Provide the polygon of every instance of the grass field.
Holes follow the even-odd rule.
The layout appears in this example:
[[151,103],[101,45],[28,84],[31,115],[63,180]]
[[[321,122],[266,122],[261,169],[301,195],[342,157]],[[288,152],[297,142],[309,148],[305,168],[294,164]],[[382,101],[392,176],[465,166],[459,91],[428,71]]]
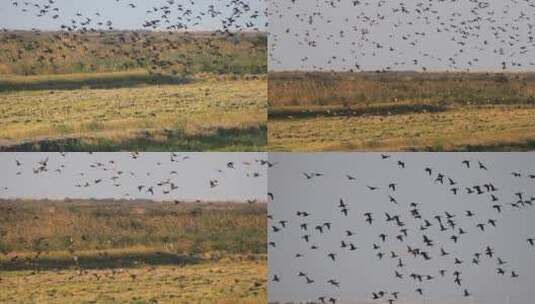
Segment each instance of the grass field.
[[141,69],[157,74],[180,75],[195,75],[200,73],[223,74],[265,74],[267,70],[266,50],[267,38],[266,33],[237,33],[232,36],[210,32],[192,32],[188,33],[174,32],[136,31],[58,32],[1,31],[0,36],[0,75],[39,75],[114,72]]
[[265,144],[266,106],[266,82],[263,78],[255,79],[233,79],[229,77],[208,77],[183,83],[181,79],[169,76],[162,79],[139,71],[92,74],[37,76],[9,76],[0,81],[0,119],[3,125],[0,135],[0,144],[4,149],[25,150],[63,150],[67,151],[90,150],[172,150],[176,151],[197,150],[260,150]]
[[64,37],[59,33],[0,33],[0,120],[2,127],[0,134],[0,151],[129,151],[133,150],[156,151],[260,151],[266,145],[267,93],[265,46],[265,34],[249,34],[233,38],[213,36],[209,33],[185,34],[122,32],[74,34]]
[[368,150],[441,151],[519,151],[535,149],[535,74],[419,73],[404,72],[394,73],[285,73],[269,73],[269,106],[268,141],[270,151]]
[[81,274],[69,270],[46,271],[35,272],[31,271],[15,271],[2,274],[0,284],[3,291],[0,295],[0,302],[5,303],[158,303],[208,303],[245,304],[266,303],[265,279],[267,268],[265,262],[253,261],[238,261],[229,259],[215,262],[208,262],[194,265],[174,266],[140,266],[126,270],[89,270]]
[[178,205],[168,202],[126,201],[16,201],[2,200],[0,204],[0,288],[5,291],[0,294],[0,302],[21,303],[265,303],[267,266],[266,253],[266,204],[251,205],[228,203],[185,203]]

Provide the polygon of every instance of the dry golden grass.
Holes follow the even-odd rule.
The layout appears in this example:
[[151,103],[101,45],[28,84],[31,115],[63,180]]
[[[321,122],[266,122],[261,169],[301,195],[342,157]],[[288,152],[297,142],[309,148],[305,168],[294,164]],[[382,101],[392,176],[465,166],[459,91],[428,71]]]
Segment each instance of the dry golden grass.
[[76,250],[103,250],[141,246],[152,248],[165,248],[181,255],[210,252],[245,253],[265,253],[266,225],[266,204],[251,205],[240,203],[185,203],[178,205],[168,202],[95,200],[47,201],[0,200],[0,252],[11,253],[65,251],[70,247]]
[[51,89],[23,90],[0,92],[0,120],[3,126],[0,132],[0,145],[6,146],[26,142],[33,142],[46,139],[51,141],[64,138],[103,138],[113,141],[123,141],[139,136],[140,131],[163,130],[167,129],[181,132],[186,136],[204,135],[213,133],[219,129],[239,129],[260,128],[266,125],[266,81],[261,79],[235,79],[207,77],[182,84],[143,84],[132,87],[102,88],[95,89],[83,86],[83,81],[89,79],[113,86],[113,81],[105,78],[120,78],[126,81],[134,76],[141,77],[148,75],[143,72],[124,72],[124,73],[51,76],[9,77],[10,85],[18,84],[29,87],[42,85],[47,82],[58,83],[63,82],[82,83],[79,88],[67,90],[54,90],[51,84]]
[[96,33],[36,32],[22,31],[0,32],[0,74],[33,75],[83,73],[123,71],[139,68],[153,71],[184,75],[202,73],[225,74],[265,74],[267,70],[266,50],[267,38],[266,33],[243,33],[234,37],[207,32],[181,33],[177,32],[125,31],[107,31]]
[[169,151],[254,151],[262,150],[266,143],[267,62],[266,57],[266,33],[242,33],[231,36],[210,32],[176,33],[141,31],[108,31],[93,33],[7,31],[0,33],[0,122],[2,126],[0,133],[0,150],[17,151],[113,151],[124,150]]
[[[248,260],[224,259],[219,261],[202,263],[196,265],[174,266],[140,266],[136,268],[124,269],[89,270],[81,274],[75,270],[42,271],[38,272],[26,271],[0,272],[0,302],[5,303],[146,303],[203,303],[254,304],[267,302],[266,293],[267,260]],[[131,275],[136,275],[134,280]]]
[[402,73],[375,74],[371,73],[354,74],[350,73],[274,73],[269,76],[269,94],[268,151],[314,151],[347,150],[371,151],[386,150],[426,150],[441,151],[464,150],[535,150],[535,74]]
[[475,107],[464,107],[437,113],[417,113],[398,115],[356,116],[350,117],[325,117],[298,119],[270,120],[268,131],[269,151],[325,151],[348,150],[385,151],[414,151],[494,150],[522,150],[535,148],[535,107],[493,106],[487,108]]
[[489,104],[504,103],[511,104],[526,103],[533,104],[535,96],[535,73],[492,74],[488,73],[435,73],[395,72],[382,74],[370,73],[304,73],[282,72],[269,74],[269,92],[268,99],[271,108],[301,105],[306,107],[316,105],[337,105],[352,106],[390,103],[413,104]]
[[265,204],[248,205],[227,202],[175,204],[171,202],[88,200],[47,201],[1,200],[0,208],[0,303],[240,303],[266,303],[267,258],[266,253],[266,221],[267,209]]

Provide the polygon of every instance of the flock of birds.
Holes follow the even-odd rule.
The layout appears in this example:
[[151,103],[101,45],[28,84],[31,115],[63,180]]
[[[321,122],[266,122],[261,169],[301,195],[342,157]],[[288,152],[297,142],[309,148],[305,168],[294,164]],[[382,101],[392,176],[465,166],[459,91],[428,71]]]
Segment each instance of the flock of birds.
[[504,70],[532,69],[535,65],[533,54],[535,44],[534,21],[535,5],[532,0],[509,0],[505,1],[489,0],[438,0],[401,2],[380,0],[295,0],[285,1],[269,0],[269,25],[270,39],[269,60],[274,69],[291,70],[343,70],[348,71],[371,70],[382,72],[393,70],[412,70],[425,71],[433,69],[462,71],[479,69]]
[[[37,39],[28,42],[23,32],[16,32],[3,28],[4,35],[0,35],[0,45],[6,46],[17,42],[25,46],[16,50],[15,54],[3,54],[12,62],[17,62],[26,57],[36,58],[39,64],[57,65],[67,58],[68,51],[74,54],[81,52],[106,61],[110,56],[125,57],[141,66],[147,66],[151,73],[167,73],[178,74],[191,65],[197,55],[201,54],[210,55],[216,60],[224,55],[217,41],[221,39],[237,44],[242,40],[242,36],[250,32],[262,32],[266,26],[265,22],[266,14],[265,7],[261,6],[258,1],[240,0],[231,0],[201,3],[190,0],[186,1],[168,0],[151,2],[150,9],[146,9],[144,20],[139,20],[139,26],[143,31],[125,31],[117,30],[113,18],[107,17],[105,11],[87,12],[78,12],[73,16],[63,10],[58,0],[43,0],[21,1],[12,1],[12,7],[36,18],[49,18],[53,22],[62,21],[57,31],[41,40]],[[128,10],[136,10],[135,14],[147,4],[133,1],[116,0],[109,4],[118,6],[122,14],[128,14]],[[106,40],[106,48],[92,47],[90,42],[97,38]],[[210,29],[210,33],[201,39],[193,32],[199,29],[205,30]],[[249,52],[253,52],[259,45],[253,40]],[[37,35],[45,36],[39,29],[33,28],[32,32]],[[154,32],[169,33],[160,37],[150,34]],[[169,56],[169,52],[179,52],[181,56]],[[187,52],[180,48],[186,46]],[[170,35],[176,32],[180,35]]]
[[[172,32],[187,32],[207,24],[217,24],[217,29],[211,35],[236,38],[236,33],[244,31],[263,31],[269,27],[269,59],[273,68],[283,68],[311,70],[328,70],[337,69],[357,71],[379,66],[376,71],[383,72],[391,70],[424,70],[442,68],[450,70],[465,70],[480,69],[491,65],[493,69],[529,69],[535,66],[532,54],[535,46],[534,20],[535,4],[528,0],[510,0],[504,1],[488,0],[452,1],[438,0],[407,2],[390,2],[383,0],[317,0],[309,1],[301,0],[279,1],[227,0],[215,3],[211,2],[164,0],[148,5],[130,0],[115,0],[113,4],[128,10],[143,10],[144,17],[139,26],[144,29]],[[49,18],[54,22],[60,22],[61,34],[53,35],[67,50],[84,41],[83,33],[101,33],[114,30],[116,22],[103,11],[90,12],[78,12],[73,15],[64,12],[57,0],[16,0],[11,2],[13,8],[37,18]],[[173,65],[168,58],[157,56],[167,49],[176,49],[176,42],[171,42],[162,49],[150,50],[157,46],[146,34],[136,32],[122,34],[117,38],[115,52],[120,53],[126,52],[121,47],[126,42],[137,42],[150,52],[151,56],[132,50],[132,59],[138,61],[149,57],[153,67]],[[41,61],[52,60],[50,46],[45,46],[41,55]],[[21,39],[19,35],[12,33],[3,39]],[[296,52],[295,56],[289,56],[288,52]],[[184,66],[183,60],[176,63]]]
[[[184,1],[174,0],[167,0],[153,1],[147,8],[146,3],[133,1],[115,0],[116,4],[122,9],[139,10],[139,7],[145,7],[145,20],[140,24],[143,28],[157,30],[188,30],[202,25],[211,20],[216,20],[219,24],[217,31],[230,33],[234,31],[249,30],[259,30],[266,24],[259,24],[258,20],[266,14],[264,7],[259,7],[261,2],[245,0],[227,0],[219,2],[207,2],[188,0]],[[39,18],[50,18],[54,20],[61,20],[61,30],[70,31],[95,32],[101,30],[114,30],[114,20],[105,17],[105,12],[97,11],[93,13],[77,12],[74,16],[62,15],[63,11],[57,0],[30,0],[26,1],[14,0],[11,5],[24,13],[31,14]]]
[[[457,164],[467,174],[477,174],[486,177],[477,184],[466,184],[436,168],[423,166],[417,169],[428,179],[419,185],[420,192],[435,187],[442,189],[442,193],[432,194],[446,197],[450,204],[437,206],[437,203],[407,200],[396,195],[404,185],[390,180],[383,184],[368,184],[363,177],[352,174],[332,174],[320,171],[303,172],[300,178],[304,180],[302,189],[296,186],[280,189],[269,187],[270,211],[268,218],[271,286],[275,289],[279,286],[302,291],[311,303],[338,303],[354,288],[357,279],[339,280],[355,265],[365,267],[359,273],[367,273],[366,267],[374,267],[378,272],[387,269],[380,282],[389,286],[368,291],[371,302],[392,304],[405,298],[426,297],[434,290],[429,284],[436,281],[446,288],[454,287],[454,293],[467,298],[472,297],[473,293],[464,274],[473,279],[472,271],[495,270],[497,277],[517,281],[527,269],[520,269],[512,256],[506,259],[493,243],[490,236],[506,217],[528,212],[535,203],[535,193],[532,188],[518,191],[492,183],[494,170],[481,161],[467,159]],[[324,181],[327,177],[337,180],[337,184],[347,184],[347,190],[359,187],[364,191],[383,198],[384,202],[361,202],[370,200],[359,195],[355,197],[332,197],[332,201],[325,201],[325,197],[313,193],[329,194],[340,188]],[[403,175],[408,165],[418,166],[401,160],[395,160],[393,155],[382,154],[380,161]],[[511,171],[509,179],[535,182],[535,173],[526,174],[518,171]],[[525,250],[532,250],[535,254],[535,230],[517,243],[525,243]],[[306,198],[288,194],[289,191],[307,191]],[[283,213],[275,204],[289,205]],[[417,197],[417,191],[403,189],[413,196]],[[516,228],[512,239],[523,233]],[[358,263],[373,263],[373,259],[379,264],[366,266]],[[270,171],[270,179],[277,179],[277,175]],[[405,175],[405,179],[415,179],[415,176]],[[474,248],[478,249],[468,256],[464,256]],[[392,176],[387,171],[381,175]],[[282,166],[284,160],[277,159]],[[310,201],[310,197],[314,197],[317,201]],[[279,196],[285,197],[279,202]]]
[[[176,204],[183,203],[180,197],[184,195],[182,189],[194,186],[189,184],[180,185],[176,183],[179,175],[184,176],[188,171],[182,171],[180,166],[185,162],[192,161],[193,156],[171,152],[166,160],[164,156],[151,165],[155,170],[140,170],[133,168],[131,164],[127,167],[111,155],[109,160],[105,161],[99,159],[92,161],[88,158],[87,168],[80,166],[73,168],[72,161],[68,159],[68,153],[61,152],[59,157],[47,156],[29,163],[13,155],[13,161],[16,169],[13,173],[15,178],[27,174],[31,174],[51,180],[67,171],[69,176],[73,174],[72,170],[78,170],[73,179],[74,190],[79,193],[84,189],[93,193],[101,191],[99,187],[106,184],[114,189],[115,197],[128,199],[161,197]],[[207,176],[205,182],[206,192],[215,191],[221,186],[224,177],[238,170],[244,174],[243,178],[254,181],[264,176],[265,170],[271,163],[264,159],[258,158],[253,161],[228,161],[220,167],[213,169],[212,176]],[[129,158],[136,161],[140,161],[140,165],[147,164],[142,153],[134,152],[129,154]],[[0,189],[0,197],[6,197],[11,194],[9,186],[4,185]],[[252,197],[246,200],[250,204],[257,203],[260,197]],[[167,173],[152,172],[157,169]],[[135,192],[131,192],[135,183]],[[198,198],[196,202],[202,202]],[[202,160],[197,158],[197,162]]]
[[[194,162],[196,171],[206,172],[203,194],[215,191],[220,187],[233,190],[234,185],[226,186],[225,181],[229,178],[241,180],[243,187],[254,187],[252,183],[264,184],[265,169],[272,164],[259,154],[248,157],[230,157],[227,161],[221,160],[221,164],[214,168],[206,168],[206,163],[210,159],[205,155],[170,153],[159,153],[158,157],[152,157],[136,152],[134,153],[124,153],[121,157],[116,153],[106,154],[105,158],[98,153],[89,153],[81,158],[70,158],[71,154],[81,155],[81,153],[48,153],[40,155],[7,153],[0,166],[6,169],[2,174],[3,180],[27,185],[33,182],[24,175],[32,175],[40,179],[57,181],[62,174],[72,178],[73,185],[59,185],[65,190],[85,198],[83,189],[89,189],[92,195],[99,194],[104,185],[113,186],[115,195],[113,199],[131,199],[146,198],[161,201],[152,197],[166,197],[163,201],[176,206],[191,201],[191,198],[183,198],[186,188],[199,186],[194,184],[199,180],[192,177],[191,167],[184,168],[187,162]],[[135,282],[137,274],[125,269],[111,269],[104,273],[92,273],[80,263],[79,253],[77,251],[78,242],[86,241],[83,235],[79,241],[71,237],[67,240],[70,257],[76,266],[77,274],[70,276],[68,280],[72,280],[78,275],[93,275],[98,281],[103,276],[113,280],[120,274],[125,273]],[[0,254],[4,255],[10,263],[23,262],[36,268],[32,275],[39,271],[38,258],[47,252],[47,238],[41,237],[33,240],[35,250],[34,254],[23,257],[16,252],[12,252],[6,247],[0,248]],[[20,194],[21,189],[14,191],[4,184],[0,189],[0,206],[7,197],[26,198],[28,194],[24,192]],[[246,200],[246,204],[254,204],[264,201],[264,193],[257,194]],[[176,184],[179,175],[188,177],[187,182]],[[51,187],[44,193],[54,193],[59,188]],[[207,202],[205,198],[194,200],[195,203]],[[2,209],[8,214],[14,210],[9,207]],[[33,220],[38,219],[40,215],[36,215]],[[135,185],[135,192],[124,192],[133,190]],[[146,183],[147,179],[153,182]],[[168,172],[163,175],[161,171]]]

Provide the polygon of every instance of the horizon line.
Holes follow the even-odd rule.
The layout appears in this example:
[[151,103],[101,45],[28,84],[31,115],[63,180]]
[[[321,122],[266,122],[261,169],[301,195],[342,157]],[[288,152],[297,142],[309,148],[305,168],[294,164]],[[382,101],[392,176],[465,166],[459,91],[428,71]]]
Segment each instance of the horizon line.
[[[186,204],[205,203],[203,204],[216,203],[229,203],[250,204],[247,199],[243,200],[235,199],[213,200],[193,199],[159,200],[155,199],[133,198],[72,198],[66,197],[62,199],[40,198],[42,199],[18,197],[20,198],[0,198],[0,204],[6,201],[21,201],[38,202],[42,201],[53,202],[66,202],[64,203],[75,201],[89,201],[100,202],[107,201],[118,202],[123,201],[134,202],[138,201],[139,202],[166,203],[173,203],[176,201],[180,201],[180,203]],[[258,199],[254,199],[256,204],[268,204],[267,200]]]
[[268,33],[268,30],[256,30],[252,29],[236,30],[207,29],[190,29],[192,30],[178,29],[173,30],[167,29],[152,29],[140,28],[124,29],[120,28],[106,29],[78,29],[70,31],[62,29],[46,29],[30,28],[32,29],[24,28],[15,28],[1,27],[1,32],[17,31],[32,32],[96,32],[94,33],[103,32],[111,32],[130,31],[153,32],[166,32],[164,33],[173,32],[181,33],[196,32],[205,32],[209,33],[216,32],[226,33],[224,32],[237,33]]
[[492,70],[439,70],[429,70],[425,71],[417,70],[356,70],[307,70],[303,69],[273,70],[268,70],[268,73],[350,73],[354,74],[365,73],[381,74],[396,73],[416,73],[420,74],[445,73],[489,73],[502,74],[529,73],[535,73],[535,68],[528,70],[524,70],[520,69],[516,70],[508,69],[510,70],[498,70],[500,69]]

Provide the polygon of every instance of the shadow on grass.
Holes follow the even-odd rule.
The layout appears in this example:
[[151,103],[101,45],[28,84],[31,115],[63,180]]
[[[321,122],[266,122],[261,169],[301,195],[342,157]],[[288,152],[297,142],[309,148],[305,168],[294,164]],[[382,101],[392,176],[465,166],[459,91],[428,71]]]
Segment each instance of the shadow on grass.
[[[529,140],[522,142],[509,142],[499,143],[484,145],[468,145],[457,148],[452,149],[451,152],[504,152],[516,152],[535,151],[535,140]],[[430,149],[431,152],[444,151],[441,149]]]
[[299,119],[319,117],[345,117],[371,115],[385,116],[386,115],[398,115],[412,113],[433,113],[447,111],[446,107],[440,105],[422,104],[400,104],[398,105],[376,105],[356,108],[328,107],[317,107],[313,109],[295,108],[290,108],[270,109],[268,114],[269,120],[282,119]]
[[[79,264],[82,269],[99,269],[122,268],[127,268],[138,267],[142,265],[156,266],[169,265],[175,265],[182,266],[196,264],[200,262],[200,258],[190,256],[178,255],[170,253],[160,252],[153,252],[149,253],[127,253],[119,255],[109,256],[100,255],[92,256],[79,256]],[[0,262],[0,271],[40,270],[52,270],[78,268],[78,266],[72,258],[66,259],[60,259],[48,257],[39,257],[35,262],[30,262],[23,260],[12,262]]]
[[170,84],[181,84],[188,83],[190,80],[184,77],[158,74],[119,74],[101,75],[94,75],[88,74],[82,78],[57,78],[52,76],[50,79],[36,80],[35,82],[27,81],[0,80],[0,92],[30,90],[72,90],[85,88],[92,89],[110,89],[132,87],[141,85]]
[[89,139],[81,138],[69,138],[53,140],[43,140],[0,147],[0,152],[83,152],[92,151],[96,152],[103,151],[139,151],[156,152],[179,151],[187,152],[192,151],[238,151],[242,152],[251,151],[262,151],[267,143],[267,127],[264,125],[259,127],[239,128],[219,128],[210,134],[196,135],[189,135],[185,134],[180,130],[172,130],[158,131],[162,134],[154,134],[150,132],[143,132],[133,138],[122,141],[116,141],[104,138],[93,138]]

